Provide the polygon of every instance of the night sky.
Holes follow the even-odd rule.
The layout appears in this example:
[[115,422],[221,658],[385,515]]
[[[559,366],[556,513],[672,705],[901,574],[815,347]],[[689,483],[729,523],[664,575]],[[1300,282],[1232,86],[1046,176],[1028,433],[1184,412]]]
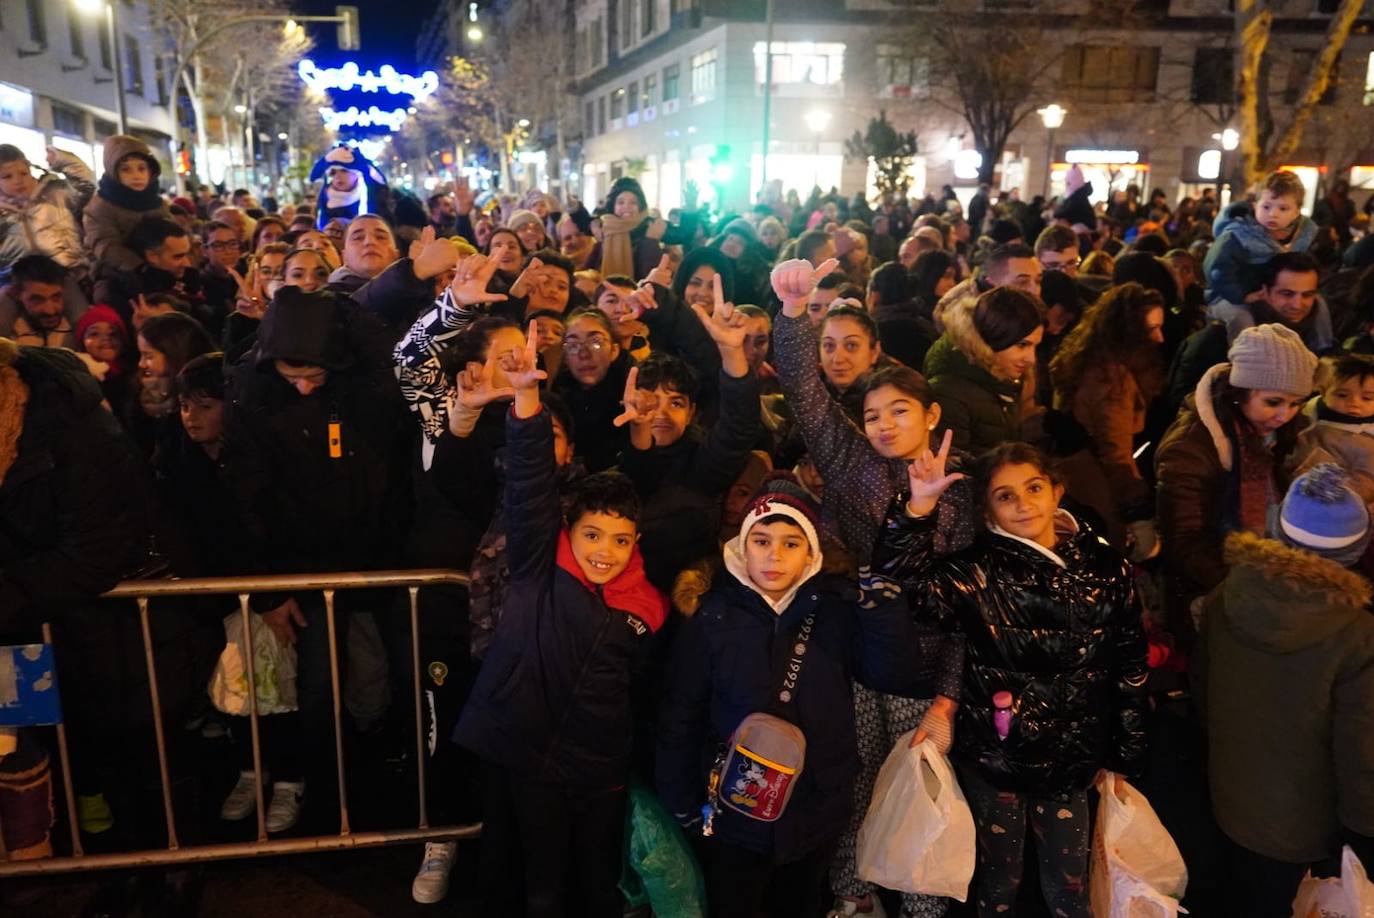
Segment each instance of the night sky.
[[[359,8],[361,41],[361,50],[343,54],[335,47],[335,27],[330,24],[315,24],[314,32],[316,48],[311,56],[322,66],[334,66],[351,59],[374,69],[388,62],[403,72],[414,72],[415,40],[420,28],[437,6],[437,0],[350,0]],[[290,5],[293,10],[310,15],[333,15],[335,0],[292,0]]]

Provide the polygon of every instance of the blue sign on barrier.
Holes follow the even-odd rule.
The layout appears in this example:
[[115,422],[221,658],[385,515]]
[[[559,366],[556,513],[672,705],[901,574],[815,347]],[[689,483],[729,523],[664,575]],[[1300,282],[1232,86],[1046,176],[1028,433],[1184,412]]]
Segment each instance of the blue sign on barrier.
[[27,726],[62,723],[62,717],[52,645],[47,644],[0,646],[0,726]]

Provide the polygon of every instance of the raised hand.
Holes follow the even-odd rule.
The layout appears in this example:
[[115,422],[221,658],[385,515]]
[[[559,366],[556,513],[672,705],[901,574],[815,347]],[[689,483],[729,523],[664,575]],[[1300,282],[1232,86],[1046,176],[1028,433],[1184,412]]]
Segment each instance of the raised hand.
[[500,365],[517,397],[521,392],[538,391],[539,383],[547,378],[547,373],[538,367],[538,332],[537,321],[531,320],[528,325],[526,346],[503,353],[499,359]]
[[470,214],[475,202],[475,194],[470,187],[468,181],[464,178],[459,178],[454,182],[453,193],[456,213],[460,216]]
[[494,377],[499,361],[499,355],[493,352],[484,363],[469,362],[466,368],[457,374],[457,404],[470,410],[480,410],[492,402],[505,398],[513,398],[516,390],[512,387],[499,387],[494,384]]
[[664,287],[671,288],[673,279],[672,260],[669,255],[665,254],[661,257],[659,264],[645,277],[644,282],[650,282]]
[[420,237],[409,245],[407,252],[407,256],[413,261],[417,260],[426,245],[434,240],[436,234],[432,226],[427,225],[422,231]]
[[925,517],[934,510],[940,497],[953,483],[967,477],[962,473],[945,473],[954,431],[947,429],[938,453],[932,454],[929,448],[908,464],[910,495],[907,505],[907,512],[916,517]]
[[260,319],[265,315],[267,305],[263,294],[260,274],[254,271],[251,283],[232,266],[227,269],[237,284],[237,296],[235,308],[237,312],[248,317]]
[[650,390],[642,390],[637,387],[638,367],[632,367],[627,374],[626,383],[622,400],[623,412],[613,420],[614,426],[619,427],[629,424],[643,424],[648,422],[651,414],[657,406],[657,397]]
[[478,254],[459,259],[454,269],[454,278],[449,287],[452,298],[459,304],[466,307],[508,300],[507,294],[488,292],[487,288],[497,268],[497,263],[486,256]]
[[631,310],[621,315],[617,321],[621,323],[629,323],[638,321],[646,310],[658,309],[652,286],[646,283],[642,285],[631,293],[622,297],[622,303]]
[[838,260],[831,258],[814,269],[806,259],[794,259],[782,262],[773,268],[770,278],[774,292],[782,302],[785,311],[792,317],[798,317],[805,309],[804,302],[819,282],[837,268]]
[[459,260],[458,249],[446,239],[437,238],[433,226],[427,226],[422,232],[421,238],[417,244],[420,245],[419,253],[415,255],[415,247],[412,245],[412,269],[416,277],[421,280],[428,280],[439,276],[455,268]]
[[712,277],[714,306],[711,311],[698,304],[692,304],[691,308],[697,315],[706,331],[721,349],[742,349],[746,335],[746,317],[735,311],[734,305],[724,301],[721,277],[718,273]]
[[511,295],[518,298],[526,296],[536,281],[544,266],[541,260],[536,257],[530,260],[510,288]]

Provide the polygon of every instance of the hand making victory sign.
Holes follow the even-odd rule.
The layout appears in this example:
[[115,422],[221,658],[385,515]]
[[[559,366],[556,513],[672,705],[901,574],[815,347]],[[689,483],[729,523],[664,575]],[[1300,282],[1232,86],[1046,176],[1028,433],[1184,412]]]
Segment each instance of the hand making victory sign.
[[953,430],[946,429],[939,452],[933,455],[928,448],[919,456],[909,462],[907,470],[910,490],[907,511],[912,517],[924,517],[934,511],[941,496],[953,483],[967,477],[962,473],[945,473],[953,438]]
[[538,367],[538,332],[537,321],[530,320],[527,331],[527,340],[524,347],[508,351],[500,356],[500,366],[515,393],[514,412],[517,418],[533,417],[540,409],[539,383],[547,378],[547,373]]

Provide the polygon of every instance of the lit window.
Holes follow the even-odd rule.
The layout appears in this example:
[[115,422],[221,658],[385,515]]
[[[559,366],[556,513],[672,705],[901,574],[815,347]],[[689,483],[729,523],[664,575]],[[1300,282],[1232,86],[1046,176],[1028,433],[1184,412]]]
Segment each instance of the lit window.
[[716,47],[692,56],[690,63],[690,69],[692,100],[693,104],[704,102],[714,98],[716,83],[716,71],[718,56],[718,51]]
[[1365,89],[1362,103],[1366,106],[1374,105],[1374,52],[1370,52],[1368,60],[1366,76],[1365,77]]
[[[842,83],[845,43],[825,42],[774,42],[772,44],[772,79],[774,85],[795,84],[806,84],[829,86]],[[754,46],[756,69],[756,83],[763,84],[766,80],[767,55],[765,42],[756,42]]]

